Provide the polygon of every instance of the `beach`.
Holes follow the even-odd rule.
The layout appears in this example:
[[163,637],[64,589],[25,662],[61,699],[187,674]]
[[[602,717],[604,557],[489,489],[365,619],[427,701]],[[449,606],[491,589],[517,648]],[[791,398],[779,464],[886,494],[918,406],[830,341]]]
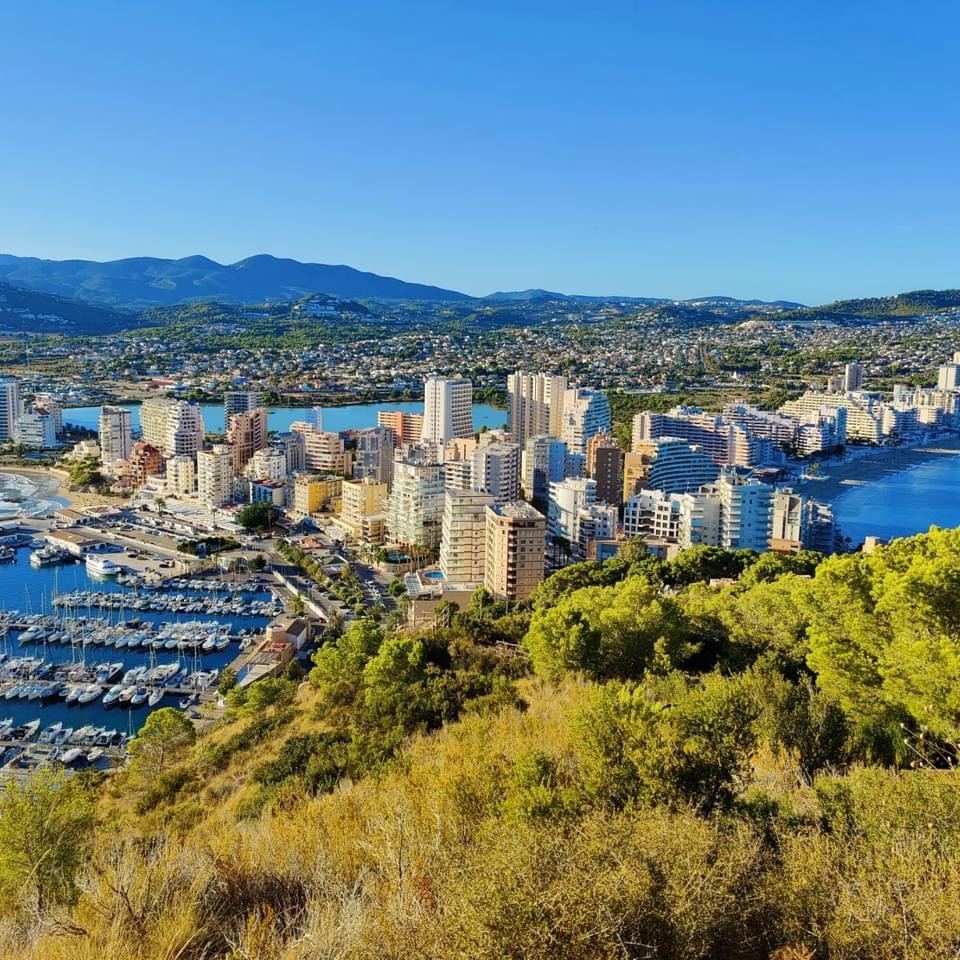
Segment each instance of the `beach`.
[[79,509],[94,506],[119,506],[127,502],[119,498],[106,497],[92,493],[69,490],[69,476],[66,471],[55,467],[27,467],[0,465],[0,475],[6,474],[23,476],[36,484],[37,489],[32,498],[39,500],[56,500],[59,504]]
[[823,479],[812,479],[793,485],[798,491],[825,502],[831,502],[852,489],[930,462],[936,458],[960,456],[960,436],[948,436],[922,447],[864,448],[867,452],[851,460],[833,463],[827,462],[823,464]]

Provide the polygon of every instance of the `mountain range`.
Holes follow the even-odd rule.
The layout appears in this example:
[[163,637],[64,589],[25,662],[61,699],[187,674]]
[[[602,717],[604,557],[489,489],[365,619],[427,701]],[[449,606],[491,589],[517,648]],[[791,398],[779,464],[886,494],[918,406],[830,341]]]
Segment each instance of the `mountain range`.
[[175,260],[149,257],[142,257],[103,262],[84,260],[51,260],[0,254],[0,281],[29,290],[131,310],[208,300],[239,303],[260,303],[290,301],[317,292],[344,298],[451,301],[472,299],[465,294],[430,285],[413,283],[358,270],[349,266],[308,263],[265,255],[252,256],[226,266],[200,255]]

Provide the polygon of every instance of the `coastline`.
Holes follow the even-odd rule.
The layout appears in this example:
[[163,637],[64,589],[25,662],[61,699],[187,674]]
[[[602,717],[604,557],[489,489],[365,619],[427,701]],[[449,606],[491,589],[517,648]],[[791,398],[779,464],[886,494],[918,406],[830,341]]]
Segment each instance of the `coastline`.
[[819,480],[812,479],[793,485],[796,490],[823,502],[834,503],[844,494],[858,487],[928,463],[937,457],[960,456],[960,436],[946,436],[926,446],[895,448],[878,448],[852,460],[834,464],[824,463],[825,479]]
[[37,499],[56,500],[60,505],[77,509],[93,506],[111,505],[117,507],[118,501],[114,498],[103,497],[98,494],[69,490],[69,476],[66,471],[56,467],[27,467],[0,465],[0,473],[23,475],[35,481],[38,485]]

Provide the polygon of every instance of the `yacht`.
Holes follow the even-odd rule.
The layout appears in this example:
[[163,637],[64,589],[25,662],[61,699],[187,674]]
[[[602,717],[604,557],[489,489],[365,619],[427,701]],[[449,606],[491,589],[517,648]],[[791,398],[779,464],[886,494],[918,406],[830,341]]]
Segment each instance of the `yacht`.
[[148,690],[143,687],[138,687],[131,698],[130,702],[132,706],[136,707],[140,706],[147,701],[149,694]]
[[113,561],[106,557],[94,554],[88,554],[85,560],[85,564],[87,573],[97,576],[106,577],[115,576],[122,572],[122,567]]
[[110,688],[103,698],[103,704],[105,707],[109,707],[118,701],[120,694],[124,689],[121,684],[116,684]]
[[161,686],[151,692],[148,699],[148,706],[153,707],[157,705],[163,698],[165,691]]
[[83,755],[83,751],[78,747],[72,747],[64,752],[61,757],[61,761],[64,765],[68,765],[76,761]]

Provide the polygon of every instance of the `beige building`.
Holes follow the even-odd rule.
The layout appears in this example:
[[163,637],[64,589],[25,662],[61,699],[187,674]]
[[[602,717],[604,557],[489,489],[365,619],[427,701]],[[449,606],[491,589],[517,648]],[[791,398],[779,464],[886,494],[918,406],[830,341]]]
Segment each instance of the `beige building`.
[[334,474],[338,476],[347,476],[351,475],[352,461],[351,454],[345,450],[344,442],[338,433],[324,432],[315,425],[304,421],[299,421],[291,424],[291,431],[300,433],[304,439],[306,470],[322,474]]
[[267,447],[268,441],[267,412],[266,408],[261,407],[231,415],[229,419],[225,439],[233,451],[235,473],[240,474],[256,452]]
[[493,503],[485,508],[486,525],[485,588],[495,599],[522,600],[529,596],[544,577],[546,518],[524,500],[507,503]]
[[197,453],[197,477],[198,495],[201,505],[208,509],[214,509],[225,505],[233,500],[234,465],[233,452],[229,446],[217,443],[211,450],[202,450]]
[[378,482],[369,477],[356,481],[342,481],[341,523],[348,528],[354,537],[364,543],[381,544],[385,541],[385,506],[388,495],[387,483]]
[[140,413],[142,440],[160,450],[165,458],[180,455],[194,455],[202,448],[204,439],[204,425],[199,407],[189,402],[170,398],[151,398],[142,403]]
[[166,464],[165,492],[169,495],[180,498],[192,496],[196,489],[196,466],[194,456],[180,455],[169,459]]
[[559,437],[562,428],[563,398],[568,385],[565,377],[538,373],[529,373],[519,370],[507,377],[507,386],[509,397],[509,433],[514,442],[524,445],[531,437],[546,435]]
[[487,531],[486,508],[495,501],[491,494],[464,489],[446,489],[442,522],[439,564],[447,584],[479,584],[485,580]]

